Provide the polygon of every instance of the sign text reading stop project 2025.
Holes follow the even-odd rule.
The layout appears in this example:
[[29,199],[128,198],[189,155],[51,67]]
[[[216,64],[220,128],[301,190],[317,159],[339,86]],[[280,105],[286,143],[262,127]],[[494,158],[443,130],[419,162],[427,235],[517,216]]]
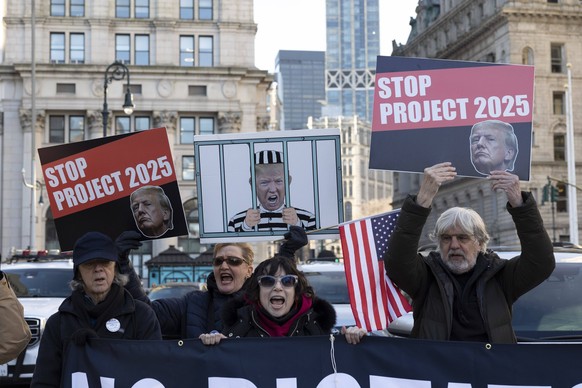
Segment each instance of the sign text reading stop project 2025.
[[43,172],[48,193],[50,197],[54,215],[57,218],[130,195],[137,188],[146,185],[154,185],[159,186],[174,181],[175,177],[169,146],[167,146],[167,138],[164,127],[138,133],[47,164],[43,165]]

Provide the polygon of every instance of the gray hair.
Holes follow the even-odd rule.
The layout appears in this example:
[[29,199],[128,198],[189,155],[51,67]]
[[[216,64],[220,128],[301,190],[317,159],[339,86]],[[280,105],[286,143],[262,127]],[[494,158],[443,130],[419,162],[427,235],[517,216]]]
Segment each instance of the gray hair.
[[479,214],[475,211],[473,209],[460,207],[454,207],[443,212],[436,222],[434,230],[429,237],[437,243],[441,235],[446,234],[447,231],[453,228],[459,228],[466,234],[474,236],[481,247],[481,251],[485,253],[490,238],[483,220]]
[[[123,274],[119,273],[116,268],[115,273],[113,280],[113,283],[118,285],[122,287],[126,285],[129,281],[129,277],[127,274]],[[84,291],[84,282],[80,276],[75,276],[75,278],[69,282],[69,287],[74,291]]]

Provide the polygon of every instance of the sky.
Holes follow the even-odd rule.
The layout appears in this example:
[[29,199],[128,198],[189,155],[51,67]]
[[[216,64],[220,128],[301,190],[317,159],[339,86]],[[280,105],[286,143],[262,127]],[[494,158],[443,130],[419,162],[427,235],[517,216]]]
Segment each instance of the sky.
[[[254,0],[254,17],[258,27],[255,44],[255,64],[259,69],[273,71],[275,59],[279,50],[294,50],[325,51],[326,47],[325,22],[325,0]],[[399,43],[406,43],[410,30],[409,21],[411,16],[415,16],[415,10],[418,0],[379,0],[380,6],[380,55],[390,55],[392,51],[392,40],[395,39]]]

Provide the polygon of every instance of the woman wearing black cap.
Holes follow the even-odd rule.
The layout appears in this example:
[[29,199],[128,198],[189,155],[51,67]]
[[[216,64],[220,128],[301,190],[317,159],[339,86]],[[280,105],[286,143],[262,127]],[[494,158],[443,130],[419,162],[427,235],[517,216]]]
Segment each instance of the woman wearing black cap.
[[123,286],[127,281],[127,276],[120,274],[117,267],[118,255],[114,242],[106,235],[96,232],[89,232],[77,240],[73,252],[74,276],[70,284],[73,291],[71,295],[63,301],[58,311],[49,318],[42,336],[35,370],[30,387],[60,387],[63,351],[70,340],[79,345],[84,345],[88,338],[95,337],[118,339],[142,339],[157,340],[161,339],[160,327],[154,313],[145,303],[135,300]]

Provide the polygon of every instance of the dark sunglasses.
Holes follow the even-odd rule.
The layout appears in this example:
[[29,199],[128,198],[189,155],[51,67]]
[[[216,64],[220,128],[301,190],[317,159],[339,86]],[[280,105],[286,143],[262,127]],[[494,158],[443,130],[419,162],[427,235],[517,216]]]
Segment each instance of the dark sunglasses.
[[295,286],[298,281],[298,276],[294,275],[286,275],[277,277],[270,275],[262,275],[257,278],[259,285],[266,288],[270,288],[274,287],[277,281],[280,281],[282,286],[286,288],[291,288]]
[[233,266],[233,267],[242,265],[243,262],[247,261],[243,259],[238,257],[230,256],[226,256],[228,257],[214,257],[213,260],[213,266],[221,266],[226,260],[226,262],[229,266]]

